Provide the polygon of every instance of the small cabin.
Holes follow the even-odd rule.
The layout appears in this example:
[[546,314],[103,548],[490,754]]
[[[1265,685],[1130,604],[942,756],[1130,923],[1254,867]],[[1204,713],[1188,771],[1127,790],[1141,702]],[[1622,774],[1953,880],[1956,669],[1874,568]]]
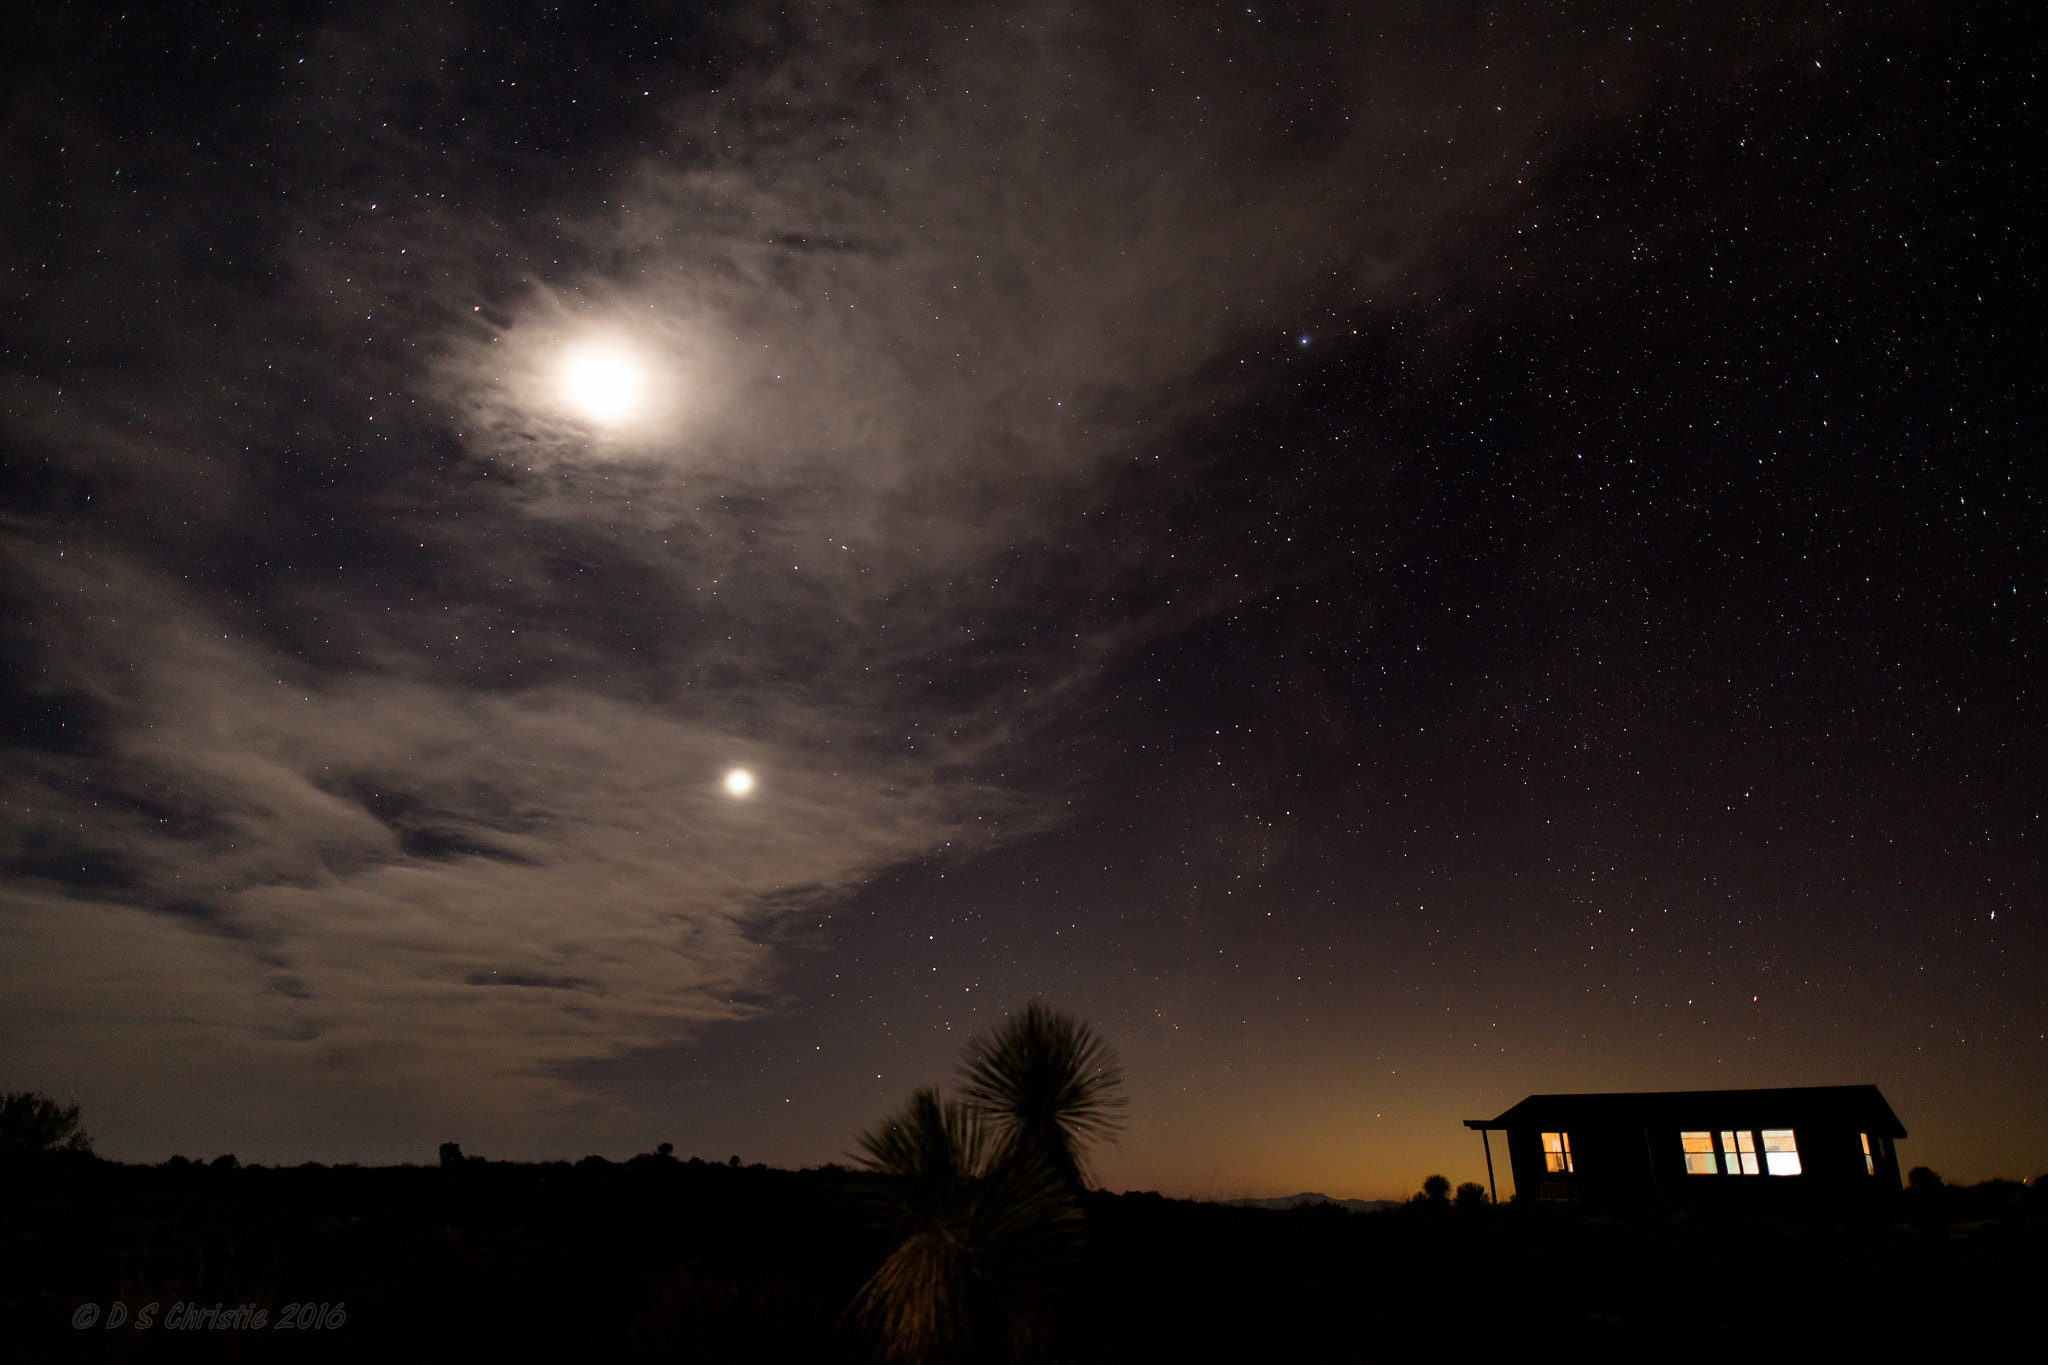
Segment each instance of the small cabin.
[[1709,1203],[1781,1209],[1882,1202],[1901,1188],[1895,1142],[1908,1135],[1876,1085],[1701,1091],[1532,1095],[1495,1118],[1464,1121],[1482,1134],[1491,1183],[1497,1149],[1489,1133],[1502,1132],[1516,1197],[1608,1204]]

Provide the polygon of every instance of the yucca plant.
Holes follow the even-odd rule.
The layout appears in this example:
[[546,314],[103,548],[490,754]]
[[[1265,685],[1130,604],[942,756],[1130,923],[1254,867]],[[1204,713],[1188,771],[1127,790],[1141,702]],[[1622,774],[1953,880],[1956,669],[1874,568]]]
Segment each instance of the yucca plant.
[[1088,1148],[1119,1131],[1124,1103],[1122,1069],[1116,1056],[1088,1024],[1033,1001],[1003,1023],[990,1038],[971,1040],[961,1066],[961,1088],[970,1106],[993,1126],[1007,1153],[1043,1165],[1076,1193],[1084,1188]]
[[1080,1213],[1065,1183],[1043,1163],[1008,1152],[971,1106],[941,1100],[936,1089],[917,1090],[901,1113],[861,1138],[862,1166],[846,1193],[869,1221],[892,1232],[896,1245],[856,1298],[855,1313],[876,1334],[889,1358],[919,1365],[950,1365],[996,1354],[995,1343],[1006,1356],[1033,1337],[1039,1301],[1047,1281],[1079,1254]]

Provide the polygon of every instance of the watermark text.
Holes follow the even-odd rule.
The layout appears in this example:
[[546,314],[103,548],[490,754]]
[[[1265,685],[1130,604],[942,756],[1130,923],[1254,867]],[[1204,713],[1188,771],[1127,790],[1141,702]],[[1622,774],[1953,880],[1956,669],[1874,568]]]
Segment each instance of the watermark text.
[[132,1309],[122,1300],[114,1300],[103,1307],[97,1302],[82,1303],[70,1317],[75,1329],[195,1331],[336,1330],[347,1323],[346,1302],[293,1302],[273,1313],[270,1308],[253,1304],[228,1305],[220,1302],[209,1306],[187,1301],[174,1301],[167,1307],[160,1301],[153,1301]]

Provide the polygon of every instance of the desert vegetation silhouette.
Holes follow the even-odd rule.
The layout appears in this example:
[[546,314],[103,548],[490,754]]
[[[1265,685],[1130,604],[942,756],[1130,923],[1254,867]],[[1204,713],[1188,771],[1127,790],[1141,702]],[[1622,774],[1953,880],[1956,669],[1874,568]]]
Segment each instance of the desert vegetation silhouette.
[[1042,1348],[1059,1276],[1081,1256],[1085,1232],[1080,1202],[1089,1148],[1116,1133],[1123,1097],[1121,1068],[1114,1054],[1089,1025],[1033,1001],[988,1036],[971,1041],[960,1065],[962,1099],[945,1099],[932,1087],[916,1091],[901,1111],[860,1139],[860,1168],[849,1184],[849,1195],[869,1222],[891,1235],[892,1248],[854,1301],[854,1313],[889,1359],[914,1365],[1029,1358]]
[[0,1097],[0,1154],[27,1155],[61,1151],[90,1152],[92,1143],[82,1126],[79,1105],[65,1106],[53,1099],[35,1092],[10,1092]]
[[1087,1148],[1117,1132],[1125,1102],[1120,1061],[1089,1025],[1033,1000],[988,1038],[971,1039],[961,1066],[961,1088],[974,1112],[998,1132],[1009,1158],[1039,1162],[1077,1195],[1085,1186]]

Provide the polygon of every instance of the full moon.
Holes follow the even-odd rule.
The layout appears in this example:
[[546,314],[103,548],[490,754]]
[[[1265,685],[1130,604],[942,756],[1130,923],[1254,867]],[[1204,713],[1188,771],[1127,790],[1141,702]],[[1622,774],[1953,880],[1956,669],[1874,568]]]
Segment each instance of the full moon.
[[746,769],[734,769],[725,776],[724,785],[728,793],[736,797],[743,797],[749,794],[754,786],[754,776]]
[[570,351],[563,359],[557,376],[560,396],[574,413],[600,426],[617,426],[629,420],[643,407],[647,377],[643,365],[633,354],[613,344],[589,344]]

